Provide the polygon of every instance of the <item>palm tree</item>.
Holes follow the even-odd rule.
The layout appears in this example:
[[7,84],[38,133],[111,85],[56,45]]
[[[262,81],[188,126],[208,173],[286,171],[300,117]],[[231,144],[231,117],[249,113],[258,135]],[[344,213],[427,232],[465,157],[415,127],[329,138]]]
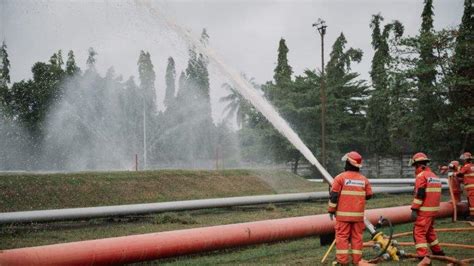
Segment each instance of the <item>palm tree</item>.
[[[228,102],[228,103],[224,110],[224,113],[227,112],[225,119],[230,119],[235,116],[236,118],[237,126],[240,128],[247,120],[250,114],[254,109],[252,105],[237,91],[238,90],[228,83],[224,83],[221,87],[231,92],[226,96],[220,98],[220,102]],[[255,82],[254,78],[248,78],[242,73],[242,77],[248,81],[248,83],[252,85],[255,89],[259,90],[260,86]]]
[[245,98],[243,98],[237,90],[228,83],[224,83],[221,87],[231,92],[228,95],[220,98],[220,102],[226,102],[228,103],[224,109],[224,113],[227,113],[224,119],[230,119],[236,117],[237,126],[240,128],[245,121],[247,116],[247,112],[246,111],[250,108],[249,104]]

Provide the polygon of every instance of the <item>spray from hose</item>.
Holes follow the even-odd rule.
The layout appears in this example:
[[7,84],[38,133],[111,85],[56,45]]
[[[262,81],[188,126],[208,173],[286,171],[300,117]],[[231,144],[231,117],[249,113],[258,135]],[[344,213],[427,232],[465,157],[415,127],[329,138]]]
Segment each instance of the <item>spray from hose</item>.
[[222,74],[229,78],[236,87],[237,91],[247,100],[260,112],[264,115],[267,120],[297,149],[301,152],[301,153],[310,163],[316,167],[328,184],[332,184],[333,178],[320,163],[294,130],[289,125],[278,113],[272,105],[254,89],[252,85],[247,81],[236,71],[225,63],[217,53],[213,49],[197,40],[191,33],[166,16],[152,5],[150,1],[142,0],[135,0],[135,3],[148,11],[156,19],[160,18],[166,25],[170,29],[179,35],[189,46],[194,48],[208,58],[210,62],[214,64]]
[[[166,26],[178,34],[189,45],[193,47],[206,56],[213,63],[217,66],[219,70],[233,82],[238,92],[266,117],[269,122],[298,149],[309,162],[316,167],[328,184],[332,185],[334,179],[320,163],[313,154],[296,133],[278,113],[273,106],[260,95],[259,95],[255,89],[233,69],[226,64],[217,54],[214,50],[195,39],[190,32],[185,30],[175,22],[165,16],[151,5],[150,1],[140,0],[135,0],[137,6],[142,6],[156,18],[160,18],[165,22]],[[392,245],[391,241],[386,242],[383,233],[378,233],[368,219],[364,217],[364,222],[366,227],[375,239],[377,239],[394,260],[398,260],[396,253],[397,249]]]

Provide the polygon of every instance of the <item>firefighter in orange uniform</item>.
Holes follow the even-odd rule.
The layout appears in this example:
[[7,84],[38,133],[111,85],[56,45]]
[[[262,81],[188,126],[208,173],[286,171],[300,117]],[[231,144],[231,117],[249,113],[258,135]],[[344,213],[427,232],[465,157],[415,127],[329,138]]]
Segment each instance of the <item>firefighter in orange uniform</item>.
[[449,185],[452,189],[453,194],[455,202],[456,203],[460,202],[461,200],[461,196],[462,192],[461,185],[462,180],[460,180],[457,176],[457,175],[459,168],[459,162],[457,161],[452,161],[448,166],[448,179]]
[[430,160],[424,153],[419,152],[414,155],[411,161],[411,165],[415,167],[415,174],[416,178],[415,183],[415,196],[411,206],[412,212],[412,219],[415,220],[413,231],[413,235],[417,254],[419,256],[420,260],[429,255],[428,250],[429,247],[434,255],[445,255],[441,248],[436,234],[434,230],[434,225],[435,217],[439,209],[441,194],[441,181],[431,170],[427,165]]
[[458,177],[462,177],[463,178],[464,188],[466,191],[467,199],[468,197],[469,213],[470,217],[467,219],[472,220],[474,220],[474,166],[472,163],[472,156],[470,152],[465,152],[461,155],[460,159],[464,160],[464,164],[457,174]]
[[338,264],[346,265],[350,263],[350,256],[352,253],[352,260],[355,265],[359,263],[362,257],[364,222],[365,201],[373,196],[371,187],[367,178],[358,172],[362,164],[362,156],[358,153],[353,151],[344,155],[342,159],[345,163],[345,171],[335,177],[330,193],[330,199],[328,205],[328,210],[331,220],[336,217],[335,233],[336,239],[336,258]]

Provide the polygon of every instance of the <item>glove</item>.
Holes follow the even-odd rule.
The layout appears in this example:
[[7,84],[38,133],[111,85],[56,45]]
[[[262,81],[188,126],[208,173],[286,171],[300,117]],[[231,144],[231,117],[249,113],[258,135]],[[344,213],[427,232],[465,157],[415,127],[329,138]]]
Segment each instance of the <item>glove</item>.
[[417,216],[417,211],[416,210],[412,210],[411,217],[412,221],[416,220]]
[[329,215],[331,221],[333,221],[334,217],[336,216],[334,212],[330,212]]

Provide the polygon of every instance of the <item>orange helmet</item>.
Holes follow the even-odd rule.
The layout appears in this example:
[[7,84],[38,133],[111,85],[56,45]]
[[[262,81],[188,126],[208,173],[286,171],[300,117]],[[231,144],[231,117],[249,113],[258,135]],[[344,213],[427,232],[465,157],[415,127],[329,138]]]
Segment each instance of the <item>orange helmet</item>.
[[410,165],[413,166],[414,166],[415,163],[422,162],[429,162],[430,160],[427,156],[427,155],[421,152],[419,152],[415,154],[409,162]]
[[459,162],[457,161],[451,161],[449,165],[450,170],[451,169],[453,169],[457,170],[459,166]]
[[358,168],[360,168],[362,165],[362,157],[359,153],[355,151],[350,151],[352,152],[347,153],[343,156],[341,160],[349,162],[350,164]]
[[462,160],[472,159],[472,156],[470,152],[464,152],[460,157],[461,161]]
[[448,172],[448,166],[440,166],[439,169],[441,174],[444,174]]

